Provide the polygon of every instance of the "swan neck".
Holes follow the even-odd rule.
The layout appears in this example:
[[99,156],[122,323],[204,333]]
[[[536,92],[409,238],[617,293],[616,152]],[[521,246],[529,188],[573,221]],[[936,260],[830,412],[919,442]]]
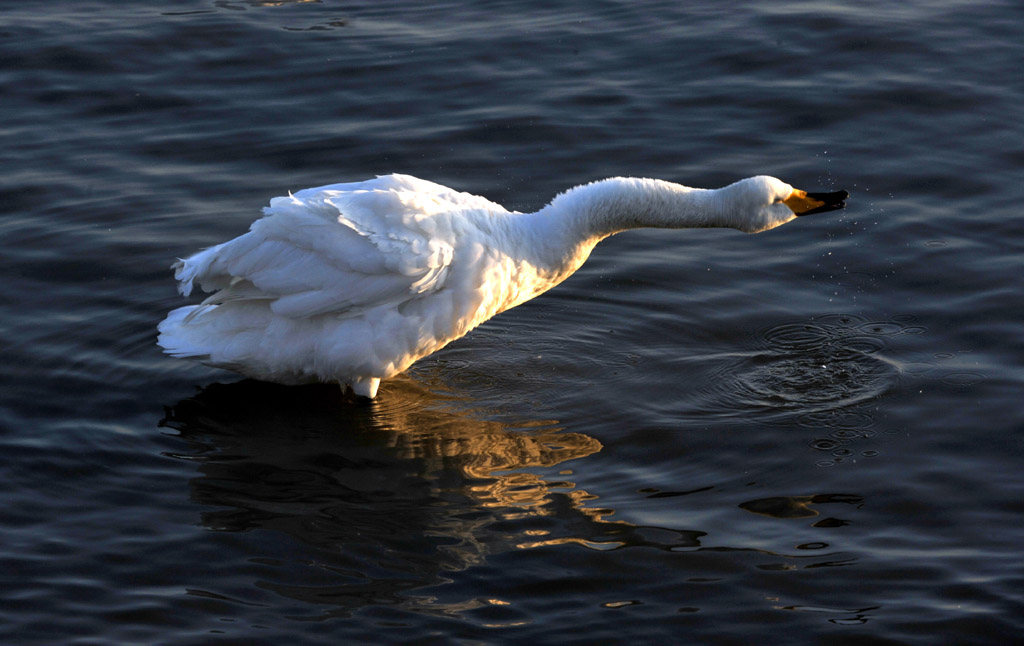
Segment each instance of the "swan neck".
[[729,226],[723,215],[717,190],[696,189],[661,180],[626,178],[613,178],[575,188],[557,197],[549,206],[571,221],[584,238],[600,239],[625,230],[637,228],[695,228]]

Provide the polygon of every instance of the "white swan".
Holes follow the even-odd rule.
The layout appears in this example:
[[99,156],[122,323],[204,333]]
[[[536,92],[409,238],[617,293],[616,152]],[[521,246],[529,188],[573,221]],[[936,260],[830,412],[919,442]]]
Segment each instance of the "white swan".
[[315,381],[339,382],[363,397],[375,397],[380,380],[391,377],[497,314],[547,291],[578,270],[600,239],[630,228],[730,227],[753,233],[771,229],[802,215],[842,208],[847,192],[807,193],[769,176],[752,177],[717,190],[696,189],[660,180],[615,178],[573,188],[536,213],[511,212],[485,199],[409,176],[389,175],[362,182],[328,185],[273,199],[248,233],[173,264],[181,293],[188,296],[196,283],[211,295],[201,303],[173,310],[159,326],[159,343],[169,355],[193,359],[258,379],[288,384]]

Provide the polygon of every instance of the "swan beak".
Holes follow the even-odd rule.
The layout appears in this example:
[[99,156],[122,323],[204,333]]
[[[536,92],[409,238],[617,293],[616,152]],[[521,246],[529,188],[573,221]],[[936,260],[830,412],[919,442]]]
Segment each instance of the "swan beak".
[[809,193],[795,188],[793,192],[784,202],[793,212],[797,216],[802,216],[845,208],[845,201],[849,196],[848,191],[840,191],[825,193]]

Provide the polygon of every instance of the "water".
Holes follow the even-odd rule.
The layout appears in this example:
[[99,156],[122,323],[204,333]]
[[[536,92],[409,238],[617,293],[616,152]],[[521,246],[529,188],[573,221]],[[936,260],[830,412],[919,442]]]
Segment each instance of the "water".
[[[1024,343],[1019,311],[1024,250],[1022,126],[1024,11],[1014,2],[798,3],[473,3],[186,1],[173,4],[15,0],[0,12],[0,193],[2,396],[0,412],[0,641],[10,644],[489,643],[757,643],[770,633],[793,643],[1009,644],[1024,630],[1022,399]],[[849,189],[849,208],[751,237],[732,231],[636,231],[604,241],[580,273],[544,297],[506,313],[384,386],[376,404],[355,407],[331,387],[280,388],[167,358],[154,346],[156,322],[180,303],[167,268],[174,259],[241,233],[269,199],[288,190],[396,171],[410,173],[531,211],[571,185],[622,173],[714,186],[767,172],[806,189]]]

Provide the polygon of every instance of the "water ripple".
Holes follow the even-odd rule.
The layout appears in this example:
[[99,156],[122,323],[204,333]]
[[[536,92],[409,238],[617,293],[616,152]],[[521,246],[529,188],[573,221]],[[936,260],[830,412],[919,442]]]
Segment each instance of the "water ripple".
[[921,334],[925,328],[911,325],[912,320],[895,317],[885,320],[871,320],[854,314],[822,314],[805,321],[791,322],[766,328],[757,333],[754,351],[728,355],[728,360],[721,361],[702,396],[702,411],[723,414],[745,414],[757,410],[787,413],[795,411],[802,413],[802,424],[814,424],[820,420],[861,429],[867,420],[859,419],[864,413],[846,413],[837,419],[833,411],[849,408],[882,396],[897,384],[900,374],[899,365],[886,354],[895,337],[905,334]]

